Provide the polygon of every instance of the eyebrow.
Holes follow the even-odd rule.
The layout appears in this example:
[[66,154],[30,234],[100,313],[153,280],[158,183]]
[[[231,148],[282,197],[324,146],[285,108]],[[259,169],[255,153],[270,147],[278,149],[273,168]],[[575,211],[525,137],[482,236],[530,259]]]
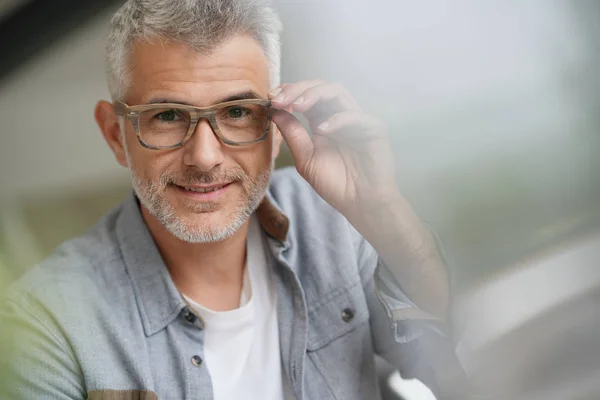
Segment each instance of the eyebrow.
[[[247,91],[231,95],[225,98],[219,100],[213,104],[218,104],[231,101],[251,99],[265,99],[254,91]],[[190,106],[194,107],[197,105],[184,101],[177,100],[166,98],[154,98],[149,101],[145,104],[160,104],[165,103],[178,104]]]

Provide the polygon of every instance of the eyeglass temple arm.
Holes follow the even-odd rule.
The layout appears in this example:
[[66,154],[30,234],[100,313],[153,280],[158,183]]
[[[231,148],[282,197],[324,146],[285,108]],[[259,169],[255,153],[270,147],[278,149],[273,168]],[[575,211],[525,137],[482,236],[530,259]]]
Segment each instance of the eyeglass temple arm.
[[120,116],[125,116],[126,114],[126,108],[127,106],[123,103],[119,101],[116,101],[112,103],[115,114],[119,115]]

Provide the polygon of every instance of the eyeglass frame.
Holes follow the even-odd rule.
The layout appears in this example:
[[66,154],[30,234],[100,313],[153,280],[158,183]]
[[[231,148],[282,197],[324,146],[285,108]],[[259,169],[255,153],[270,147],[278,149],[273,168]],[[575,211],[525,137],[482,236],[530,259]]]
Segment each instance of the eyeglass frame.
[[[207,119],[213,132],[220,141],[230,146],[242,146],[254,144],[263,141],[267,138],[271,128],[271,120],[272,116],[277,110],[271,107],[271,101],[266,99],[241,99],[220,103],[206,107],[197,107],[188,105],[173,103],[160,103],[136,105],[131,106],[121,101],[114,101],[113,108],[116,114],[120,116],[124,116],[132,122],[136,136],[141,146],[153,150],[175,149],[184,146],[190,139],[193,135],[201,119]],[[174,145],[168,146],[154,146],[147,143],[142,139],[139,124],[140,113],[157,108],[171,108],[169,107],[187,111],[190,115],[190,126],[185,136],[182,141]],[[234,142],[224,137],[220,131],[216,119],[217,110],[227,107],[245,104],[254,104],[263,106],[267,109],[268,125],[262,136],[255,140],[242,142]]]

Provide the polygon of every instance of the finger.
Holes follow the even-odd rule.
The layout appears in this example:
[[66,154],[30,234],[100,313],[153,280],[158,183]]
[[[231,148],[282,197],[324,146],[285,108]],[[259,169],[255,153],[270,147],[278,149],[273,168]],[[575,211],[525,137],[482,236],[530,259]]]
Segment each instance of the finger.
[[285,111],[279,110],[273,115],[272,120],[277,126],[287,144],[294,159],[295,165],[298,171],[302,174],[312,157],[314,152],[314,144],[307,131],[297,119],[291,114]]
[[320,135],[327,136],[333,139],[337,138],[368,140],[385,137],[387,134],[386,126],[380,120],[373,116],[360,111],[353,111],[338,112],[316,127],[315,133]]
[[269,98],[271,98],[272,106],[278,109],[284,109],[289,106],[309,88],[325,83],[321,80],[308,80],[306,81],[302,81],[292,84],[283,85],[279,87],[279,91],[275,90],[269,93]]
[[277,96],[280,92],[288,86],[289,86],[289,83],[283,83],[278,86],[271,89],[267,96],[270,99]]
[[[360,110],[359,105],[346,88],[340,84],[336,83],[327,83],[325,84],[317,85],[309,88],[292,103],[294,111],[303,113],[311,110],[315,106],[324,103],[329,103],[329,108],[337,109],[337,111],[348,110]],[[331,105],[332,102],[336,102],[334,106]]]

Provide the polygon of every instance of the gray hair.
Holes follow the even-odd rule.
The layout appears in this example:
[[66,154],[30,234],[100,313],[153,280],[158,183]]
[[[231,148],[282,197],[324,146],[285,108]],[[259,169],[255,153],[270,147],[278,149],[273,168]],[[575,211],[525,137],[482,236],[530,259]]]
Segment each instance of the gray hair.
[[263,49],[269,65],[270,83],[272,87],[279,85],[281,57],[280,35],[282,25],[276,13],[266,0],[128,0],[113,17],[110,24],[107,47],[107,75],[110,94],[113,100],[123,101],[130,84],[130,75],[129,56],[133,42],[137,40],[148,41],[155,39],[168,39],[186,44],[200,52],[209,52],[234,34],[247,34],[254,38]]

